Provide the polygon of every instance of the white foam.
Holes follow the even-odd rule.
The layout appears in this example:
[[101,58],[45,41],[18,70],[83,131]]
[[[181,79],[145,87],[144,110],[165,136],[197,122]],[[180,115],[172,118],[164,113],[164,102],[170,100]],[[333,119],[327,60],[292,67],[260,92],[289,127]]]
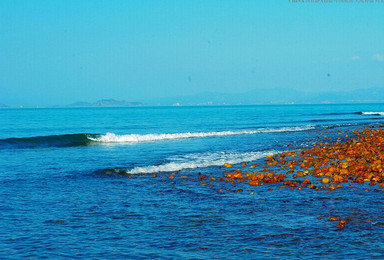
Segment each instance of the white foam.
[[304,131],[314,129],[314,126],[303,126],[301,127],[292,127],[272,128],[268,128],[253,130],[222,131],[204,132],[195,132],[177,133],[155,134],[146,134],[142,135],[138,134],[118,135],[109,132],[104,135],[97,137],[88,137],[91,141],[106,143],[133,143],[146,142],[168,140],[179,139],[196,138],[211,137],[215,137],[237,135],[245,135],[263,133],[291,132],[298,131]]
[[205,153],[194,154],[188,155],[181,157],[177,157],[169,158],[170,162],[165,163],[160,165],[152,165],[148,166],[136,167],[132,169],[126,171],[126,174],[141,174],[150,173],[167,172],[171,172],[189,169],[203,168],[215,166],[221,166],[225,163],[236,164],[244,162],[254,161],[264,157],[267,155],[272,155],[278,152],[275,151],[270,151],[266,152],[247,152],[243,153],[227,152]]
[[363,112],[360,114],[367,115],[375,115],[384,116],[384,112]]

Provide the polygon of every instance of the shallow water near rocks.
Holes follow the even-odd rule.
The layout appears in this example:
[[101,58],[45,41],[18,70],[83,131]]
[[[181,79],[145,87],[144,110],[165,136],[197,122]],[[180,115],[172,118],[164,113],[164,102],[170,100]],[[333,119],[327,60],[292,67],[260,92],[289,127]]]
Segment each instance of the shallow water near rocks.
[[[222,163],[263,162],[266,154],[302,148],[313,144],[321,131],[330,130],[360,129],[365,126],[380,126],[384,121],[380,113],[364,113],[363,112],[384,112],[384,105],[376,104],[358,105],[322,105],[215,107],[120,108],[48,109],[0,109],[0,258],[8,257],[141,258],[302,258],[363,258],[384,256],[384,219],[383,190],[373,186],[355,184],[328,193],[324,191],[280,189],[278,184],[253,187],[247,185],[207,181],[203,186],[198,178],[198,173],[221,177],[226,170]],[[331,215],[349,219],[345,228],[339,231],[335,222],[327,221]],[[118,141],[106,139],[107,133],[113,133]],[[176,170],[175,179],[167,178]],[[160,138],[165,135],[181,138]],[[241,187],[242,192],[233,192]],[[157,178],[152,176],[156,170]]]

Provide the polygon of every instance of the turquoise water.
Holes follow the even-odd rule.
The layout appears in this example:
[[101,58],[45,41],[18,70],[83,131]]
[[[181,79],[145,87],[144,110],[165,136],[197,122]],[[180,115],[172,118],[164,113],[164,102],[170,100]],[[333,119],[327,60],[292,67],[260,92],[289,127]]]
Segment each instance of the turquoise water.
[[[243,192],[232,192],[240,187],[229,183],[201,185],[198,173],[221,176],[225,171],[222,163],[263,162],[265,155],[293,149],[299,149],[312,145],[321,131],[360,129],[366,126],[380,126],[384,121],[384,104],[365,104],[361,105],[325,105],[194,107],[48,109],[0,109],[0,258],[20,257],[129,258],[267,258],[323,258],[348,257],[359,258],[384,256],[383,234],[384,220],[383,194],[380,189],[365,193],[366,186],[357,186],[353,189],[339,189],[328,194],[307,189],[299,190],[279,190],[279,184],[256,187],[242,185]],[[331,214],[351,218],[345,230],[339,230],[327,219]],[[175,180],[167,177],[176,171]],[[225,186],[223,193],[217,191]]]

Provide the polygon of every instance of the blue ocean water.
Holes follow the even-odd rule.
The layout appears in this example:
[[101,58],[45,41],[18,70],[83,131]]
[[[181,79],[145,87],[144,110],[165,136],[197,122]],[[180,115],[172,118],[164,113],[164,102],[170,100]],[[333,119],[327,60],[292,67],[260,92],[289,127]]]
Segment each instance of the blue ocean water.
[[[284,151],[302,149],[315,143],[322,131],[340,131],[370,126],[379,127],[384,121],[384,104],[326,105],[295,105],[200,107],[82,108],[28,109],[0,109],[0,258],[42,257],[105,258],[255,258],[298,258],[371,257],[384,256],[384,215],[383,194],[381,190],[365,192],[366,186],[337,190],[328,194],[307,189],[299,190],[280,190],[278,184],[255,187],[242,185],[243,192],[233,193],[238,187],[227,186],[225,192],[218,192],[219,186],[202,184],[197,177],[199,173],[221,176],[226,170],[221,166],[226,162],[237,164],[263,161],[266,155]],[[352,219],[345,230],[339,230],[326,219],[331,215],[343,215]],[[167,177],[176,172],[174,180]]]

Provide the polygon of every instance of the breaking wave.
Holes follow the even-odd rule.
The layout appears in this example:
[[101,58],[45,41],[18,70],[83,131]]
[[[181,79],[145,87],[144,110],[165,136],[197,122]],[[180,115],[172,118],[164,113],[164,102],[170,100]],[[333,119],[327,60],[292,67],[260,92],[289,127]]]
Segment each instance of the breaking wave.
[[373,115],[384,116],[384,112],[357,112],[357,114],[366,115]]
[[168,140],[193,138],[216,137],[238,135],[246,135],[262,133],[272,133],[287,132],[304,131],[314,129],[316,128],[313,126],[305,126],[301,127],[264,128],[255,130],[220,131],[206,132],[167,133],[163,134],[138,134],[118,135],[114,133],[98,134],[85,134],[87,133],[40,136],[20,138],[14,138],[0,139],[0,149],[15,148],[32,148],[55,147],[63,147],[84,146],[88,145],[121,143],[132,144],[144,142],[150,142]]
[[149,142],[167,140],[182,139],[193,138],[216,137],[224,136],[241,135],[246,135],[264,133],[292,132],[311,130],[316,128],[313,126],[304,126],[302,127],[293,127],[271,128],[252,130],[223,131],[203,132],[195,132],[177,133],[155,134],[146,134],[142,135],[138,134],[118,135],[114,133],[108,133],[104,135],[97,137],[89,137],[89,139],[95,142],[110,143],[130,143]]
[[146,174],[164,172],[172,172],[184,170],[189,169],[204,168],[217,166],[221,166],[225,163],[236,164],[246,162],[255,161],[264,157],[267,155],[272,155],[279,152],[275,151],[260,152],[259,151],[255,152],[246,152],[242,153],[234,152],[226,152],[204,153],[193,154],[170,158],[165,163],[157,165],[152,165],[136,167],[131,169],[124,169],[120,168],[112,169],[106,169],[97,171],[97,173],[112,174]]

